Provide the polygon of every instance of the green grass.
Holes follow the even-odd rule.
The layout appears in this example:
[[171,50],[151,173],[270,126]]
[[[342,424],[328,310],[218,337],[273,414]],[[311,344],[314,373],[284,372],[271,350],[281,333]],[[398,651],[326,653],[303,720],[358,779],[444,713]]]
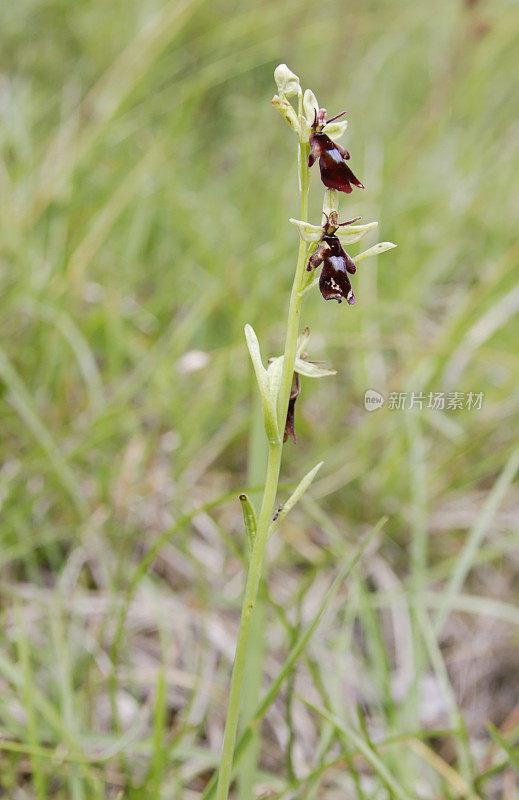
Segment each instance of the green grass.
[[[307,297],[302,315],[312,331],[311,355],[335,366],[338,376],[304,384],[296,410],[297,446],[286,446],[281,503],[310,468],[325,460],[307,498],[289,514],[271,540],[264,609],[267,638],[259,705],[248,702],[246,718],[256,720],[259,769],[245,752],[239,798],[518,798],[517,525],[518,336],[517,54],[519,15],[514,2],[438,3],[254,2],[191,0],[68,3],[25,0],[0,7],[0,504],[0,614],[0,796],[20,800],[207,798],[218,760],[247,550],[238,493],[257,499],[263,450],[253,434],[254,387],[242,330],[245,321],[254,325],[266,356],[279,354],[298,237],[288,220],[298,209],[294,141],[271,104],[273,67],[285,60],[331,112],[348,111],[351,164],[367,188],[341,201],[344,215],[382,220],[375,240],[398,242],[398,249],[358,266],[355,308],[324,302],[317,291]],[[362,395],[367,390],[485,392],[482,410],[365,413]],[[335,579],[382,516],[387,521],[293,659]],[[209,355],[205,368],[191,372],[186,354],[199,350]],[[311,220],[319,218],[317,171],[312,170]],[[249,683],[254,700],[258,671],[252,670]]]

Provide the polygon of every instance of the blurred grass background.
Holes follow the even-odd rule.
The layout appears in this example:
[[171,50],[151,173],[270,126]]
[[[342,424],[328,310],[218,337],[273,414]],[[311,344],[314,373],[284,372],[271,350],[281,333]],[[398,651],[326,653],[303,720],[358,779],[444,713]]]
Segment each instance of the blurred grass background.
[[[381,220],[376,239],[397,241],[398,250],[362,264],[354,282],[357,307],[327,303],[314,291],[304,304],[303,321],[312,329],[311,354],[338,369],[337,377],[305,384],[296,412],[298,445],[287,445],[282,478],[288,486],[322,458],[326,461],[307,501],[289,517],[271,547],[265,687],[276,673],[301,625],[311,620],[335,572],[365,532],[386,514],[385,534],[329,610],[290,681],[266,715],[255,796],[311,799],[399,797],[350,739],[305,706],[298,695],[331,708],[369,743],[408,737],[376,751],[406,797],[517,797],[519,718],[517,611],[519,490],[515,481],[518,421],[517,124],[519,13],[515,2],[296,2],[204,0],[22,1],[0,7],[0,327],[1,501],[0,786],[3,798],[199,798],[217,762],[243,576],[244,542],[237,492],[257,489],[261,451],[247,462],[255,394],[243,339],[244,322],[254,324],[266,355],[279,354],[298,241],[288,217],[298,215],[295,145],[289,130],[270,105],[273,67],[284,60],[332,113],[347,109],[352,167],[368,188],[341,201],[342,214]],[[366,390],[485,392],[481,410],[403,412],[363,410]],[[322,194],[316,170],[312,171],[311,220],[318,221]],[[426,620],[441,607],[434,633]]]

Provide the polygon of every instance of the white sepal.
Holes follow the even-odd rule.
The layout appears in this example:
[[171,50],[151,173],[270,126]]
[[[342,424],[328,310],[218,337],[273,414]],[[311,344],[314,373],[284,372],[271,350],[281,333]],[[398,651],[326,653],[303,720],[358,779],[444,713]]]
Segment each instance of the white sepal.
[[275,520],[272,521],[269,530],[269,536],[274,532],[289,512],[308,489],[317,473],[324,462],[321,461],[311,470],[305,475],[287,501],[280,510]]
[[335,235],[344,243],[357,241],[373,229],[378,226],[377,220],[360,225],[350,225],[337,230]]
[[338,371],[298,358],[296,358],[294,370],[304,377],[313,378],[320,378],[328,376],[336,375]]
[[323,232],[321,227],[303,221],[290,218],[289,222],[297,228],[301,239],[308,242],[319,242]]
[[397,245],[393,243],[389,242],[382,242],[375,245],[367,250],[360,253],[354,258],[355,264],[369,257],[377,255],[397,247]]
[[319,111],[319,107],[318,102],[314,93],[310,89],[306,89],[304,93],[303,100],[303,108],[306,118],[310,125],[314,124],[315,116]]
[[338,120],[327,124],[324,126],[323,131],[328,137],[334,141],[336,141],[343,136],[346,130],[348,125],[348,121],[346,120],[338,121]]

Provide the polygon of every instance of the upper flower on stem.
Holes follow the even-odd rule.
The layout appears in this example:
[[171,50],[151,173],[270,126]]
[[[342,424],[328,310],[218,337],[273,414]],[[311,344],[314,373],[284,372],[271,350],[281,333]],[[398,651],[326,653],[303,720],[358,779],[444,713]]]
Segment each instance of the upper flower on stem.
[[329,134],[330,125],[344,115],[347,112],[342,112],[331,119],[327,123],[326,118],[327,114],[326,109],[317,109],[309,104],[313,108],[314,116],[309,137],[310,147],[310,153],[308,159],[308,167],[312,166],[317,158],[319,159],[320,172],[322,181],[327,188],[347,193],[352,193],[352,184],[360,188],[365,188],[354,174],[346,162],[351,157],[348,151],[332,140]]
[[312,133],[315,120],[318,118],[324,134],[334,141],[340,138],[345,132],[348,125],[348,121],[344,119],[337,121],[347,112],[343,112],[328,121],[326,119],[326,109],[320,108],[315,94],[308,88],[303,95],[303,104],[304,116],[306,124],[305,129],[305,140],[309,141]]

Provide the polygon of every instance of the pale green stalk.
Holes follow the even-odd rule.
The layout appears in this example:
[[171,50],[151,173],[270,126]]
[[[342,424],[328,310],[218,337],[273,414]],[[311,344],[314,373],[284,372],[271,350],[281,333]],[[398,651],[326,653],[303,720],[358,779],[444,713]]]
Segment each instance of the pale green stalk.
[[[239,716],[241,694],[253,613],[260,582],[265,548],[277,493],[283,444],[281,440],[269,443],[267,470],[263,497],[254,544],[250,557],[248,573],[244,593],[235,657],[233,666],[216,796],[216,800],[227,800],[232,773],[233,759]],[[302,239],[299,244],[298,257],[289,306],[282,376],[278,401],[278,427],[282,437],[284,429],[294,370],[302,298],[300,294],[305,265],[306,245]],[[301,219],[307,222],[309,173],[307,165],[308,144],[299,143],[299,174],[301,193]]]

